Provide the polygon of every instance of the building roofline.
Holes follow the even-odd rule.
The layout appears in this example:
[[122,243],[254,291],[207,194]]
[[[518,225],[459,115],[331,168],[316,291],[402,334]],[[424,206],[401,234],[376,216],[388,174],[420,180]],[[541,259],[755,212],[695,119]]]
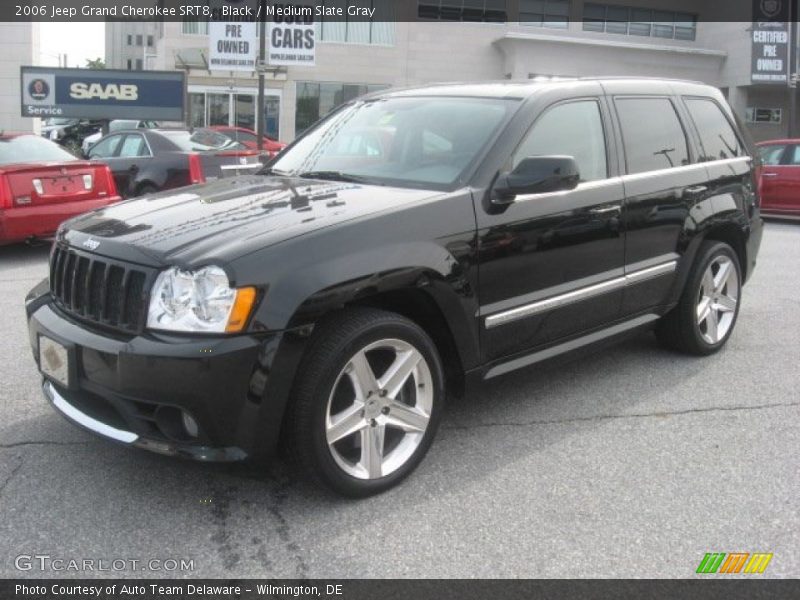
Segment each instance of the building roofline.
[[506,33],[500,38],[493,42],[499,45],[507,41],[533,41],[601,47],[658,52],[662,52],[710,57],[723,59],[729,55],[726,51],[684,46],[675,46],[663,44],[647,44],[617,40],[609,40],[585,37],[564,36],[512,31]]

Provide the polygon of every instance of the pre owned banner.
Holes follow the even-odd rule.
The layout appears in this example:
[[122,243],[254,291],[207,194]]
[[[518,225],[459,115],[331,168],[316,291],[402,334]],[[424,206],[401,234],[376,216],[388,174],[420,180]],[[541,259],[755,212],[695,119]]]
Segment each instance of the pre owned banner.
[[23,66],[21,70],[21,114],[25,117],[60,117],[102,119],[116,119],[129,118],[134,113],[138,119],[173,121],[182,121],[184,117],[184,72],[71,69]]
[[789,74],[789,46],[790,39],[788,23],[790,19],[790,0],[753,0],[752,52],[751,71],[751,81],[755,84],[770,84],[787,85]]
[[256,70],[256,63],[258,46],[257,35],[257,24],[253,22],[223,22],[211,21],[209,25],[209,70],[252,71]]

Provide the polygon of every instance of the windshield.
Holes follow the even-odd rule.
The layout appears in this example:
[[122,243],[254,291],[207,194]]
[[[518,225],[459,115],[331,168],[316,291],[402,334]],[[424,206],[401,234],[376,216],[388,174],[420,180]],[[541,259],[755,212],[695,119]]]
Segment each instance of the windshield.
[[516,107],[516,103],[506,99],[492,99],[465,97],[406,97],[357,102],[342,109],[321,122],[271,165],[272,171],[282,174],[333,177],[336,173],[340,178],[398,185],[445,187],[452,185],[486,145]]
[[48,162],[55,161],[60,162],[73,161],[77,158],[58,145],[39,136],[31,135],[24,135],[10,138],[0,138],[0,165],[28,162]]
[[161,133],[182,150],[194,152],[203,151],[236,150],[244,149],[245,147],[226,136],[220,133],[206,129],[197,129],[192,132],[188,131],[162,131]]

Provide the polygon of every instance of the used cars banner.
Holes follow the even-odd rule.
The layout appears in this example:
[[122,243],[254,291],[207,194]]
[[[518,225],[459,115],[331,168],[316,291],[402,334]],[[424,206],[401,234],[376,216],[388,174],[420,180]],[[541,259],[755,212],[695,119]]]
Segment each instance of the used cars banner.
[[185,77],[183,72],[73,69],[23,66],[21,70],[21,114],[25,117],[63,117],[105,119],[129,118],[133,109],[139,119],[171,121],[181,121],[184,117],[184,99]]

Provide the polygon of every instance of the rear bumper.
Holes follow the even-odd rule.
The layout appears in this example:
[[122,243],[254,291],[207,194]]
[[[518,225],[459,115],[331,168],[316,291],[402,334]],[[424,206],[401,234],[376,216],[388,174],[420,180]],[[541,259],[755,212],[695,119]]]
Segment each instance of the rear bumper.
[[107,206],[121,200],[120,195],[106,198],[43,205],[15,207],[8,209],[0,209],[0,244],[6,244],[18,242],[33,238],[51,237],[63,221],[86,212]]
[[[28,302],[29,334],[35,361],[39,364],[39,341],[44,335],[67,349],[70,375],[67,384],[46,378],[43,383],[44,394],[54,407],[71,422],[112,441],[164,454],[206,461],[228,461],[269,457],[276,446],[287,399],[305,340],[290,332],[254,336],[214,337],[207,338],[145,335],[123,338],[92,330],[72,320],[57,309],[40,286],[30,294]],[[197,423],[198,435],[188,435],[181,421],[185,413]]]

